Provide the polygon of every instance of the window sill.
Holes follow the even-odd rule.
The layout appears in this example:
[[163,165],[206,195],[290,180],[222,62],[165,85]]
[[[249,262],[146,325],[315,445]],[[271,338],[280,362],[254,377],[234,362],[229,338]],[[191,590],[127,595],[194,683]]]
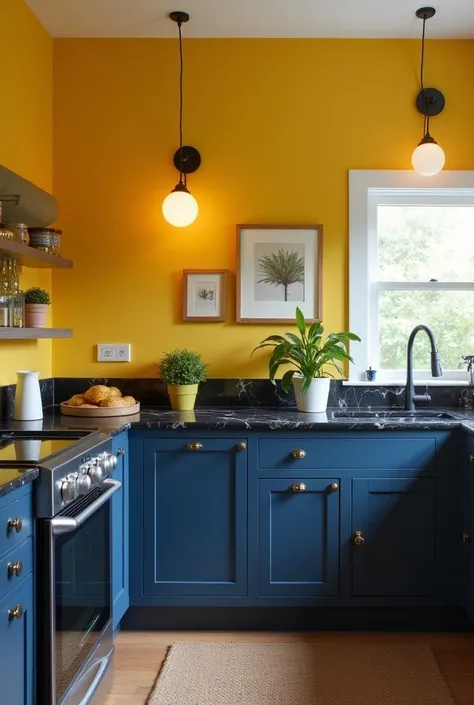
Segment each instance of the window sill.
[[[392,380],[376,379],[375,381],[359,380],[350,381],[345,379],[342,383],[343,386],[355,386],[394,387],[405,387],[407,381],[403,380]],[[449,379],[442,379],[430,378],[425,380],[414,380],[415,387],[428,385],[429,386],[440,386],[469,387],[469,380]]]

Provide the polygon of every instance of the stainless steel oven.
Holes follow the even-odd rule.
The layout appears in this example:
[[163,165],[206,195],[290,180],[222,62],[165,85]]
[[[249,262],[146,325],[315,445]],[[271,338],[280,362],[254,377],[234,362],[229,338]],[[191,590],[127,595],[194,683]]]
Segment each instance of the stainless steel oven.
[[121,485],[112,478],[118,459],[111,453],[111,438],[103,433],[78,432],[64,433],[9,434],[0,438],[0,465],[15,456],[18,466],[37,466],[41,474],[35,484],[35,506],[37,537],[36,571],[37,575],[37,627],[36,654],[37,705],[103,705],[113,659],[111,561],[111,498]]
[[107,478],[88,493],[75,500],[53,518],[41,520],[38,525],[39,571],[41,578],[38,632],[42,636],[38,646],[38,705],[86,705],[103,702],[102,694],[107,686],[104,675],[110,676],[113,651],[111,569],[111,519],[110,498],[120,487],[120,482]]

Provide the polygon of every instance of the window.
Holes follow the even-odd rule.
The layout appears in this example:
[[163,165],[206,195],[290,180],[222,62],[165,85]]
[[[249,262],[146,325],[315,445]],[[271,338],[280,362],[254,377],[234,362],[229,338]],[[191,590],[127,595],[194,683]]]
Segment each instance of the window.
[[[419,323],[429,325],[435,333],[442,363],[444,380],[468,380],[468,375],[461,363],[461,355],[474,354],[474,171],[444,172],[430,179],[406,171],[350,171],[350,330],[360,335],[363,342],[350,347],[356,363],[350,370],[350,381],[365,380],[365,371],[369,365],[378,371],[377,382],[402,382],[405,376],[407,340],[412,329]],[[416,339],[414,349],[415,379],[430,380],[428,337],[421,332]]]

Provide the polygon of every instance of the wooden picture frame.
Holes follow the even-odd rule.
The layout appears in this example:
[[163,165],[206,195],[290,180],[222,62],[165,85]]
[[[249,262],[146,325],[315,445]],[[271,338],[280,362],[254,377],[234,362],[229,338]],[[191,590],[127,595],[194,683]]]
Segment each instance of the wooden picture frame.
[[[322,275],[323,225],[288,225],[238,224],[237,229],[237,267],[236,322],[241,323],[294,323],[296,307],[300,307],[308,323],[322,319]],[[277,281],[280,276],[283,280]]]
[[192,269],[183,271],[183,321],[192,322],[221,322],[226,321],[227,299],[227,279],[229,270],[213,269],[206,270]]

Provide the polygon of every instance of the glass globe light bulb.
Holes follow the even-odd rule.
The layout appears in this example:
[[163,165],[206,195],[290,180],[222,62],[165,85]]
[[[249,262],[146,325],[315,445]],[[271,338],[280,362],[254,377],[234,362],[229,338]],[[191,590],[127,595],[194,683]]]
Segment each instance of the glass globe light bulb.
[[162,206],[163,216],[167,222],[176,227],[184,227],[188,226],[194,222],[198,214],[198,204],[196,200],[183,184],[178,184],[175,188],[164,200]]
[[415,149],[412,156],[412,164],[415,171],[422,176],[433,176],[437,174],[443,169],[445,162],[445,154],[443,150],[428,134],[421,141]]

